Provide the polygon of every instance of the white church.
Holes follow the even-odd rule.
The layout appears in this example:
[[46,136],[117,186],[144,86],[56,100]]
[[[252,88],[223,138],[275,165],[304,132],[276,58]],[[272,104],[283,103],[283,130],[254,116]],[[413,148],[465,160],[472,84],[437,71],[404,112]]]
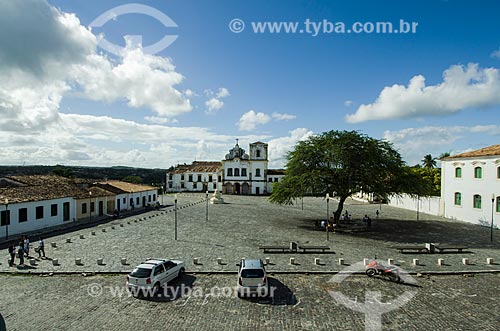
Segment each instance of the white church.
[[177,166],[166,174],[166,192],[212,192],[216,190],[225,194],[258,195],[262,195],[271,194],[273,183],[280,181],[286,172],[282,169],[268,169],[268,144],[261,142],[257,142],[249,144],[249,153],[240,147],[237,140],[235,145],[229,152],[222,161],[218,162],[206,161],[195,161],[189,165],[186,164]]

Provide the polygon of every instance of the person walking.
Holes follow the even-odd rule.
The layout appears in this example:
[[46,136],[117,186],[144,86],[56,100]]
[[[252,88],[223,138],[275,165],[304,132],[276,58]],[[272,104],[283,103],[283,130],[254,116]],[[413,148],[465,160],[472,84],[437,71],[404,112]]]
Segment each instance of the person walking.
[[24,243],[24,248],[25,256],[28,257],[29,257],[29,251],[30,247],[29,244],[30,244],[28,236],[25,236]]
[[8,251],[10,255],[9,266],[13,266],[15,261],[16,247],[14,243],[11,243],[9,246]]
[[17,248],[17,252],[19,260],[19,266],[24,265],[24,248],[23,246],[24,244],[21,240]]
[[46,257],[45,252],[44,246],[44,242],[43,238],[40,237],[38,243],[38,247],[37,252],[38,250],[39,258],[43,257],[42,256],[42,252],[43,254],[44,259]]

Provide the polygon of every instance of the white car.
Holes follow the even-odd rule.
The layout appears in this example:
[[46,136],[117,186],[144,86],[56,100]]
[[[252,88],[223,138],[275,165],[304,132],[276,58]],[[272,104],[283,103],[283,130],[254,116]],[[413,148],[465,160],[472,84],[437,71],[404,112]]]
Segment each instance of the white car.
[[263,262],[259,259],[248,260],[246,259],[242,259],[239,265],[238,278],[237,291],[238,297],[247,296],[254,296],[254,295],[266,297],[270,295],[269,289],[270,290],[268,282],[267,275]]
[[185,272],[184,261],[163,259],[149,259],[137,266],[127,277],[126,286],[132,294],[137,295],[141,294],[154,296],[158,294],[163,286],[172,280],[180,276]]

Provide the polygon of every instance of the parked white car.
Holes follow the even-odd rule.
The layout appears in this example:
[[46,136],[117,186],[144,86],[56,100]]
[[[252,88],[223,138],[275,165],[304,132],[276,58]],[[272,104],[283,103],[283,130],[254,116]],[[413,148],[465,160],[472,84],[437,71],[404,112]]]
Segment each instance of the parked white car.
[[172,280],[182,275],[185,271],[184,262],[179,260],[157,259],[149,259],[137,266],[127,277],[126,287],[135,295],[141,294],[154,296],[159,293],[162,287]]
[[267,275],[263,262],[259,259],[251,259],[253,260],[242,259],[239,265],[238,276],[237,292],[238,296],[242,297],[247,296],[261,296],[265,297],[270,295],[268,282]]

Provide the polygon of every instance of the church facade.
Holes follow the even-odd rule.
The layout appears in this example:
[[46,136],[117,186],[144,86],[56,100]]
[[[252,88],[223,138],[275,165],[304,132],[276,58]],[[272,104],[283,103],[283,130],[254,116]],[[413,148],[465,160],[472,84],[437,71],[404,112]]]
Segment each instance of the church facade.
[[265,195],[271,193],[273,184],[281,180],[285,173],[283,169],[268,169],[268,144],[261,142],[250,143],[248,154],[244,149],[240,147],[237,141],[234,147],[229,150],[229,152],[221,162],[196,161],[189,165],[179,165],[171,171],[167,172],[166,181],[166,192],[202,192],[218,190],[224,194],[249,195]]

